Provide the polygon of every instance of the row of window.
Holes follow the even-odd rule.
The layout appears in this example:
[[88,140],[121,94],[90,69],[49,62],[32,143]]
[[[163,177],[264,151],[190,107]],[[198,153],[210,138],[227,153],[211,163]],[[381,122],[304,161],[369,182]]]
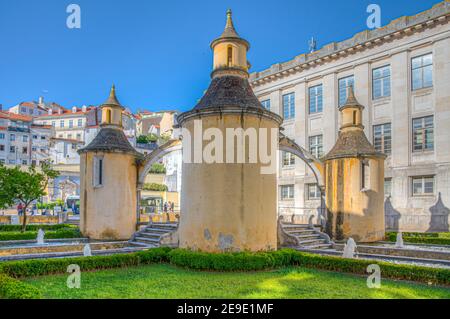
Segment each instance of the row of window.
[[[433,116],[427,116],[425,117],[415,118],[412,122],[412,144],[413,152],[428,151],[434,151],[434,125]],[[376,150],[389,155],[392,151],[392,134],[391,123],[384,123],[386,124],[374,125],[373,128],[373,144]],[[318,159],[323,156],[323,135],[309,136],[309,152]],[[283,152],[282,157],[282,166],[291,166],[295,164],[295,156],[292,154],[287,152]]]
[[[81,133],[78,133],[73,137],[77,138],[75,139],[81,141]],[[71,134],[67,134],[67,139],[72,139],[73,135]],[[64,138],[64,134],[59,134],[58,137],[60,138]]]
[[[8,164],[13,165],[17,165],[15,164],[21,163],[23,165],[28,165],[28,160],[16,160],[18,161],[10,159],[9,161],[8,159]],[[0,164],[6,164],[6,160],[0,158]]]
[[[73,128],[75,123],[75,121],[73,120],[68,120],[68,128]],[[59,122],[59,126],[60,128],[64,128],[66,123],[65,120],[60,120]],[[82,127],[83,123],[83,120],[81,119],[79,119],[76,121],[77,127]],[[51,124],[54,127],[56,127],[56,121],[52,121]],[[45,121],[43,121],[43,125],[46,125],[47,122]]]
[[[14,134],[10,134],[9,136],[9,140],[12,141],[16,141],[16,135]],[[23,135],[22,138],[22,142],[28,142],[28,135]],[[0,140],[4,140],[5,139],[5,135],[4,133],[0,133]],[[39,139],[39,137],[38,135],[34,135],[31,137],[35,140]],[[46,140],[46,136],[40,136],[41,141],[42,140]]]
[[[422,56],[416,57],[411,60],[411,68],[412,90],[416,90],[424,88],[432,87],[433,83],[433,74],[432,54],[428,54]],[[375,100],[380,98],[389,97],[391,94],[391,72],[390,65],[372,69],[372,98]],[[309,114],[320,113],[323,111],[323,86],[321,84],[309,88]],[[286,120],[295,118],[295,93],[289,93],[282,96],[282,114]],[[339,106],[344,105],[347,99],[347,88],[354,85],[354,75],[338,79]],[[264,107],[270,110],[270,100],[265,100],[261,102]]]
[[[412,196],[427,196],[435,194],[435,176],[415,176],[411,178],[411,192]],[[320,191],[319,187],[315,184],[311,183],[312,184],[305,184],[305,195],[307,200],[313,200],[320,199]],[[294,199],[294,185],[284,185],[280,186],[280,194],[281,200],[285,200]],[[385,196],[391,196],[392,190],[392,178],[386,178],[384,181],[384,188]]]
[[[18,147],[14,146],[10,146],[9,151],[11,153],[16,153],[16,150],[18,150]],[[28,154],[28,147],[22,147],[22,154]],[[1,144],[0,145],[0,152],[6,151],[5,150],[5,145]]]

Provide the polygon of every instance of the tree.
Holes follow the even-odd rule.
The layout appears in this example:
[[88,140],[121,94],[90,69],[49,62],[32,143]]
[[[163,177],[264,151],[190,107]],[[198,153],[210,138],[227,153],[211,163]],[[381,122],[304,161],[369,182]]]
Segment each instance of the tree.
[[148,143],[148,139],[147,136],[143,135],[139,135],[136,141],[136,142],[140,144],[146,144]]
[[8,168],[0,164],[0,208],[5,208],[14,205],[17,200],[22,203],[24,212],[23,216],[22,231],[23,233],[26,229],[26,223],[27,221],[26,210],[30,204],[41,197],[46,195],[46,190],[49,180],[56,178],[59,174],[51,168],[50,164],[46,162],[41,162],[41,171],[37,171],[34,166],[30,166],[27,171],[21,170],[20,167]]

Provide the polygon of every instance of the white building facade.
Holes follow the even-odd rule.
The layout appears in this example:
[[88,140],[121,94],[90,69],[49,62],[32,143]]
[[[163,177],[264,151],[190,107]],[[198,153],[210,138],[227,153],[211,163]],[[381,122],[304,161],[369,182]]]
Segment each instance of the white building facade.
[[[385,169],[385,208],[387,229],[407,231],[449,231],[450,183],[450,54],[450,2],[441,2],[429,10],[410,17],[402,17],[379,29],[364,31],[347,40],[337,43],[333,42],[310,54],[302,54],[287,62],[273,65],[269,69],[251,74],[250,80],[255,93],[264,106],[284,117],[284,133],[319,158],[328,152],[337,140],[340,123],[338,106],[346,101],[346,88],[350,85],[354,86],[356,98],[364,106],[363,121],[366,135],[378,150],[385,152],[388,156]],[[306,214],[320,206],[320,194],[314,177],[303,162],[287,154],[281,154],[279,177],[279,213]]]

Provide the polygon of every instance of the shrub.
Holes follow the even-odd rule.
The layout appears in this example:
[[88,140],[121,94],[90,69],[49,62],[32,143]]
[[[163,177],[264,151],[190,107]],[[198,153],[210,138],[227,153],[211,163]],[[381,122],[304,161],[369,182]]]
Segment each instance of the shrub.
[[167,185],[155,183],[147,183],[146,185],[145,183],[143,188],[144,190],[155,191],[167,191],[168,189]]
[[[52,225],[44,224],[41,225],[37,224],[31,224],[27,225],[27,231],[38,231],[39,229],[48,230],[56,230],[66,228],[77,228],[77,226],[68,224],[50,224]],[[21,225],[0,225],[0,232],[5,231],[20,231],[21,229]]]
[[35,287],[27,284],[16,279],[10,277],[4,274],[0,274],[0,297],[7,299],[37,299],[41,297],[40,291]]
[[[402,234],[404,242],[409,243],[435,244],[436,245],[450,245],[450,233],[409,233],[407,232]],[[387,232],[386,235],[386,240],[393,242],[396,242],[397,232]]]
[[[77,228],[70,227],[72,228],[63,228],[55,230],[49,230],[45,231],[45,239],[53,239],[74,238],[78,238],[82,237],[80,230]],[[23,232],[17,231],[2,231],[0,234],[0,241],[19,240],[31,240],[36,239],[38,231],[27,231]]]
[[151,167],[149,173],[156,174],[164,174],[166,173],[166,169],[163,164],[159,163],[153,163]]

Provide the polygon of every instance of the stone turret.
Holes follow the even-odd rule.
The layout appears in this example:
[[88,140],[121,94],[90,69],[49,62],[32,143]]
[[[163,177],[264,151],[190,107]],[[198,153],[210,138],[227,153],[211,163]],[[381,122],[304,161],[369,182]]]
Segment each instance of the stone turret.
[[79,150],[80,160],[80,228],[83,235],[93,239],[103,240],[107,239],[120,240],[129,239],[136,230],[137,180],[136,158],[140,156],[130,144],[123,131],[121,120],[123,108],[119,103],[113,86],[107,101],[100,106],[102,113],[101,129],[91,143],[84,148]]
[[[276,157],[279,127],[282,121],[281,117],[265,109],[254,94],[248,80],[248,65],[246,55],[250,44],[238,35],[234,27],[230,10],[228,10],[225,29],[221,36],[211,43],[214,58],[211,84],[203,97],[193,109],[178,116],[178,122],[182,129],[184,158],[182,171],[183,189],[181,196],[181,216],[179,228],[179,241],[180,247],[212,252],[248,250],[250,251],[273,250],[277,248],[277,192],[276,163],[273,171],[266,174],[262,173],[263,164],[260,157],[250,163],[248,153],[244,155],[245,163],[240,162],[237,158],[238,150],[242,148],[246,152],[264,144]],[[214,162],[196,156],[198,146],[207,153],[209,140],[219,140],[214,151]],[[247,134],[241,140],[232,134],[231,139],[226,136],[230,132]],[[267,141],[260,140],[260,131],[267,131]],[[271,148],[269,142],[272,138],[277,143]],[[256,139],[250,136],[252,131],[256,133]],[[208,140],[201,140],[205,135]],[[188,153],[187,149],[194,150]],[[232,157],[228,157],[231,151]]]
[[327,230],[330,236],[337,240],[343,240],[351,237],[360,242],[371,242],[383,239],[385,234],[384,211],[384,165],[385,155],[376,151],[365,135],[362,123],[362,111],[364,107],[358,103],[355,97],[352,86],[349,86],[346,104],[340,107],[342,122],[337,142],[331,150],[323,159],[325,167],[326,206],[328,210]]

